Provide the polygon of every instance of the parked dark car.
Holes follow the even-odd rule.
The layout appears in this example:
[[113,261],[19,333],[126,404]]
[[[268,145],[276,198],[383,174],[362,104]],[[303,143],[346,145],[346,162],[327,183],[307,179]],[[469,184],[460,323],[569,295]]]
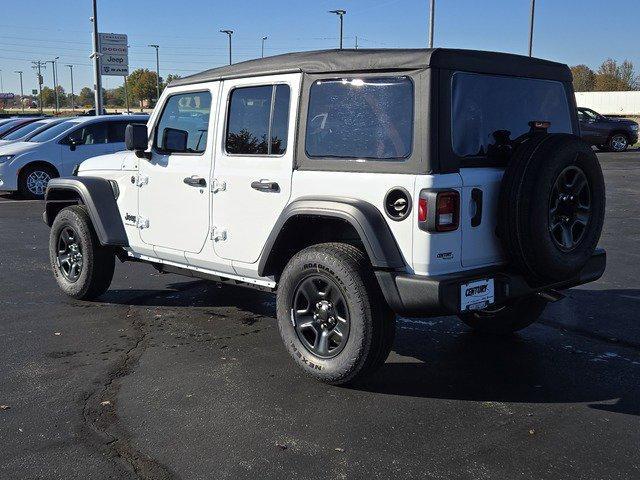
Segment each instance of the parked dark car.
[[3,122],[0,126],[0,139],[18,129],[41,118],[42,117],[16,117],[18,118],[13,118],[6,122]]
[[627,119],[612,118],[604,116],[588,108],[580,107],[577,109],[581,135],[585,141],[603,151],[613,151],[618,152],[626,150],[629,146],[635,144],[638,140],[638,123]]

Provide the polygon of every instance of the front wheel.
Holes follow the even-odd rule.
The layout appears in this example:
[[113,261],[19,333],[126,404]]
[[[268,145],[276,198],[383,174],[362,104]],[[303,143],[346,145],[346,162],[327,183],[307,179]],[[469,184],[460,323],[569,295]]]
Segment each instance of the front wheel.
[[53,168],[43,164],[36,164],[34,165],[28,165],[21,170],[18,179],[18,192],[24,197],[30,199],[42,199],[44,197],[48,183],[51,179],[56,177],[57,175]]
[[628,139],[626,135],[618,133],[611,136],[607,144],[607,146],[610,151],[619,152],[625,151],[629,145]]
[[463,322],[474,330],[479,332],[500,335],[507,335],[523,329],[534,323],[542,314],[548,302],[540,296],[530,296],[515,300],[503,306],[492,307],[475,312],[465,313],[458,315]]
[[304,371],[320,381],[332,384],[347,384],[373,371],[383,364],[389,353],[395,336],[395,315],[385,303],[367,257],[362,251],[351,245],[339,243],[328,243],[309,247],[299,252],[289,261],[280,279],[277,297],[277,314],[280,333],[287,349],[295,361]]
[[113,276],[115,265],[115,255],[112,249],[100,245],[85,207],[77,205],[63,208],[56,217],[51,228],[49,245],[50,261],[53,273],[59,286],[64,293],[76,299],[93,299],[104,293],[108,289]]

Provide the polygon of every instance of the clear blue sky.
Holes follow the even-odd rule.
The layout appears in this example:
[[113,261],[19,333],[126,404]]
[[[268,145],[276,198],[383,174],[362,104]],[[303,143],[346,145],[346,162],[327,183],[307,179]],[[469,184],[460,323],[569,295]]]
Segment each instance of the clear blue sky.
[[[161,76],[173,73],[185,75],[223,64],[227,61],[227,39],[217,31],[224,28],[234,29],[234,62],[260,56],[261,36],[267,35],[266,54],[336,47],[338,42],[338,17],[325,12],[331,9],[342,8],[348,11],[345,21],[345,44],[352,47],[357,34],[361,47],[425,47],[427,42],[428,0],[98,0],[100,31],[129,34],[131,69],[142,67],[155,68],[155,53],[147,44],[160,44]],[[37,86],[30,60],[48,60],[60,55],[59,71],[60,83],[69,92],[69,70],[64,64],[73,64],[76,90],[92,84],[90,61],[91,43],[91,0],[4,0],[0,26],[0,63],[5,91],[19,91],[18,77],[13,70],[24,70],[25,93]],[[637,34],[640,5],[639,0],[537,0],[534,55],[571,64],[584,63],[596,68],[607,56],[620,60],[627,58],[640,68],[640,42]],[[525,54],[527,49],[529,0],[436,0],[435,46],[502,51]],[[111,88],[121,84],[121,77],[106,77],[105,87]],[[45,84],[52,85],[51,70],[49,65],[45,73]]]

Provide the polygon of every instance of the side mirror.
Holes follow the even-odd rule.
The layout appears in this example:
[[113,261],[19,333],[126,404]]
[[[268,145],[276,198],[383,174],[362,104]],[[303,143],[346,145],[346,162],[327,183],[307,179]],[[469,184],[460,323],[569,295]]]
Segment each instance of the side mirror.
[[163,132],[163,150],[170,152],[187,152],[187,146],[188,132],[183,130],[166,127]]
[[141,157],[140,153],[146,152],[148,145],[148,141],[147,126],[144,124],[130,124],[126,126],[125,135],[125,139],[126,149],[134,151]]
[[77,144],[76,140],[70,138],[68,141],[68,146],[69,144],[70,151],[75,151],[77,147],[78,143]]

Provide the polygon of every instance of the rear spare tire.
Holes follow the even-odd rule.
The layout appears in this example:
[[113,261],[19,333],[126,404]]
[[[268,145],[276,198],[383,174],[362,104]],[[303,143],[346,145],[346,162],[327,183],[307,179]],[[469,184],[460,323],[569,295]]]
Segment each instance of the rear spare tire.
[[604,218],[605,204],[605,189],[603,175],[597,158],[591,147],[574,135],[562,134],[535,134],[516,148],[505,171],[502,182],[499,202],[498,231],[508,260],[534,282],[559,281],[573,277],[582,269],[594,252],[600,237]]

